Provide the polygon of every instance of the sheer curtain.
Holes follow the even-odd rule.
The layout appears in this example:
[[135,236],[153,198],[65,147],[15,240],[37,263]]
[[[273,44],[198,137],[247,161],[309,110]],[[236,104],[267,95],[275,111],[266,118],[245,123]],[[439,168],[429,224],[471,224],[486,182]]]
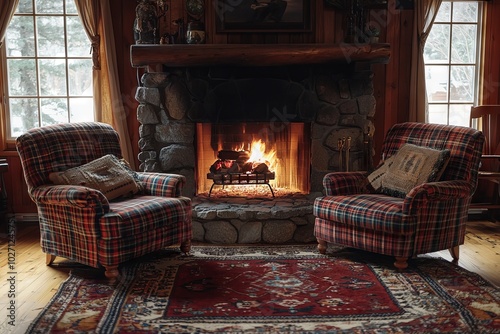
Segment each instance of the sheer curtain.
[[87,34],[91,42],[92,47],[93,69],[94,91],[94,104],[96,112],[96,120],[106,123],[111,124],[118,133],[123,156],[130,164],[133,169],[135,169],[135,159],[133,152],[127,125],[126,115],[119,86],[119,81],[118,70],[116,62],[116,52],[111,13],[109,0],[75,0],[77,8]]
[[2,0],[0,3],[0,47],[2,46],[5,35],[7,28],[16,9],[18,5],[19,1],[20,0]]
[[423,55],[425,43],[442,1],[443,0],[419,0],[414,2],[415,9],[414,12],[414,30],[412,46],[412,57],[410,89],[409,121],[426,122],[428,113],[427,98],[425,79],[425,68]]

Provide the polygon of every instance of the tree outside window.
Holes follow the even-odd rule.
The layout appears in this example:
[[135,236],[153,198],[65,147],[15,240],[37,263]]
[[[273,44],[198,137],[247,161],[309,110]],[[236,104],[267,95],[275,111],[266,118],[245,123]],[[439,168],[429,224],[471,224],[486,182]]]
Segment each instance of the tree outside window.
[[482,7],[479,1],[443,1],[426,42],[424,53],[428,107],[428,122],[435,123],[469,126],[470,107],[477,103],[477,86],[479,71],[479,53],[481,49],[480,40],[480,22],[482,11]]
[[90,44],[78,15],[74,0],[21,0],[7,30],[2,57],[7,72],[4,76],[7,113],[7,137],[12,139],[32,128],[63,122],[94,121],[93,99],[92,62],[90,51]]

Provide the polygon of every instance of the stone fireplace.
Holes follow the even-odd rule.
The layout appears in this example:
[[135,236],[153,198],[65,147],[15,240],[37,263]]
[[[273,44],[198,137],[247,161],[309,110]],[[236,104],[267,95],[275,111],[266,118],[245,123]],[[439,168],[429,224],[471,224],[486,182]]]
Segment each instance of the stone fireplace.
[[[313,241],[312,230],[314,219],[312,215],[312,200],[322,192],[322,178],[327,172],[343,170],[365,170],[371,167],[373,124],[376,103],[373,93],[372,73],[368,62],[348,61],[345,54],[343,61],[327,61],[323,60],[291,61],[286,56],[279,60],[266,61],[266,53],[258,53],[255,57],[247,55],[235,63],[235,56],[221,56],[214,61],[214,54],[206,54],[193,65],[191,57],[165,59],[160,57],[160,67],[157,51],[150,63],[135,55],[149,66],[141,78],[136,97],[139,103],[137,117],[140,124],[140,170],[183,174],[188,180],[183,194],[193,198],[194,240],[222,243],[247,243],[264,242],[273,243]],[[270,181],[277,197],[272,197],[262,185],[240,186],[243,195],[229,197],[227,192],[233,185],[214,187],[212,197],[207,197],[214,182],[206,177],[220,150],[247,150],[253,140],[262,140],[268,149],[273,149],[279,163],[275,171],[281,178]],[[338,145],[349,138],[349,150]],[[134,45],[132,51],[132,64],[137,65],[134,55]],[[172,56],[159,52],[167,58]],[[242,190],[251,190],[250,195]]]

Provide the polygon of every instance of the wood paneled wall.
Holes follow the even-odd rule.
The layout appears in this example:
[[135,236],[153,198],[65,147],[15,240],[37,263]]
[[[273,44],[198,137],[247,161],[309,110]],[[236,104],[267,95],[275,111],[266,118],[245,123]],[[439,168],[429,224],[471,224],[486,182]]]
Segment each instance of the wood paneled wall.
[[[376,154],[373,162],[378,162],[380,147],[384,134],[391,125],[407,120],[409,95],[411,38],[413,30],[413,11],[396,9],[396,0],[389,0],[389,5],[387,10],[373,9],[370,13],[370,18],[382,28],[380,40],[391,44],[391,59],[388,65],[373,64],[375,96],[377,100],[377,108],[374,121],[376,130],[374,140]],[[216,15],[216,0],[205,0],[206,8],[204,17],[208,43],[216,44],[237,43],[342,43],[343,13],[326,6],[322,0],[312,0],[312,31],[303,33],[217,33],[215,21]],[[113,21],[121,92],[127,118],[131,142],[136,154],[138,153],[138,131],[139,125],[136,115],[137,104],[135,94],[142,71],[131,68],[128,48],[134,43],[132,28],[135,17],[136,0],[110,0],[113,13]],[[487,52],[483,57],[485,68],[483,77],[482,96],[483,103],[500,104],[499,86],[500,80],[500,42],[500,25],[495,21],[500,15],[500,1],[490,1],[485,4],[487,12],[483,26]],[[9,195],[8,212],[13,213],[32,213],[37,211],[27,194],[16,151],[4,151],[3,155],[9,159],[9,171],[6,175],[6,188]],[[186,23],[188,19],[185,9],[185,0],[169,0],[169,8],[162,22],[167,31],[174,34],[177,28],[172,22],[182,17]]]

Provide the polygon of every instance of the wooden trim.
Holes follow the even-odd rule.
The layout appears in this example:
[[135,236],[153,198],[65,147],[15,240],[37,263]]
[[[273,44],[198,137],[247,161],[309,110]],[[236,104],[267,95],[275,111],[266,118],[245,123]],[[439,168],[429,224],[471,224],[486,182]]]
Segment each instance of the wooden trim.
[[199,45],[131,45],[130,50],[130,59],[133,67],[143,67],[158,64],[162,64],[168,67],[213,66],[221,65],[228,66],[276,66],[300,64],[337,63],[348,63],[358,61],[364,61],[388,63],[390,56],[390,49],[389,44],[381,43],[379,44],[249,44],[235,44],[215,45],[211,44]]

